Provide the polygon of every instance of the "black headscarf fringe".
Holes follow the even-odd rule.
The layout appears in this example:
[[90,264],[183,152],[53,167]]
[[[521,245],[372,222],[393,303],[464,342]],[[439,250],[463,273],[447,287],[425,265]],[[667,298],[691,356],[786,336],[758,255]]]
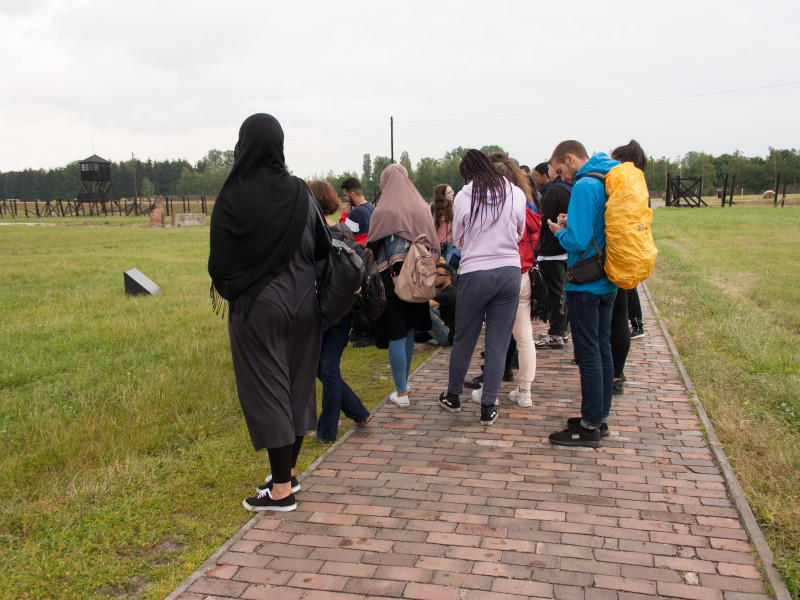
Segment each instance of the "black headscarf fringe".
[[226,311],[229,305],[228,301],[223,298],[216,289],[212,281],[209,292],[212,306],[212,311],[223,319],[225,318]]

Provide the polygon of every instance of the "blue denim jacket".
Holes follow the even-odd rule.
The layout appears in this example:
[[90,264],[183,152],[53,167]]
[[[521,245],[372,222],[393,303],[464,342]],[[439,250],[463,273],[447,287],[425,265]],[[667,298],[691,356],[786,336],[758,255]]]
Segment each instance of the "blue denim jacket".
[[397,235],[393,234],[383,238],[378,252],[377,261],[379,271],[383,271],[389,266],[399,261],[403,261],[409,250],[411,242]]

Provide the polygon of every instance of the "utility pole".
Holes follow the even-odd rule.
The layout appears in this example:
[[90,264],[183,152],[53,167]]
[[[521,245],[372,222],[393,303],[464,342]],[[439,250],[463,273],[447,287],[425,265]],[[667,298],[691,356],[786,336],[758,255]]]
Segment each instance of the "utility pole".
[[138,213],[138,193],[136,180],[135,167],[135,157],[132,151],[132,166],[133,172],[134,194],[134,214],[137,215]]
[[395,163],[393,156],[393,118],[394,117],[390,116],[390,153],[391,163]]

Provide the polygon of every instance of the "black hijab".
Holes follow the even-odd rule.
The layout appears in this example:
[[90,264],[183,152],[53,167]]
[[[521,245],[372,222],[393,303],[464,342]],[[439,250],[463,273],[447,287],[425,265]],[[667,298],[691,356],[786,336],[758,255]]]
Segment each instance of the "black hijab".
[[240,306],[246,313],[253,301],[268,283],[284,270],[299,247],[308,214],[308,191],[303,181],[289,174],[286,168],[283,150],[284,134],[278,121],[270,115],[259,113],[248,117],[241,126],[232,169],[217,197],[211,216],[208,270],[212,280],[211,291],[212,301],[215,311],[224,310],[220,297],[230,303],[233,311],[238,313]]

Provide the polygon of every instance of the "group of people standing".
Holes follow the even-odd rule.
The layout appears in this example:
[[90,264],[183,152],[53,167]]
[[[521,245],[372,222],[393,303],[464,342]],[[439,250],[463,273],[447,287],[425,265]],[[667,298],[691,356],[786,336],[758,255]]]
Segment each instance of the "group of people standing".
[[[441,408],[457,413],[473,353],[482,330],[485,337],[483,376],[472,398],[480,403],[480,423],[487,426],[496,421],[500,383],[508,373],[508,356],[518,355],[517,385],[508,398],[523,407],[532,406],[531,390],[536,368],[536,347],[563,347],[569,322],[581,379],[581,415],[549,439],[556,444],[597,446],[607,432],[615,372],[610,349],[611,314],[617,290],[607,279],[580,286],[564,282],[566,271],[594,239],[603,248],[603,205],[605,194],[597,180],[580,178],[585,170],[606,171],[618,163],[603,153],[590,159],[578,141],[559,144],[547,164],[552,180],[543,183],[537,168],[537,181],[505,154],[467,150],[458,168],[465,183],[457,195],[449,184],[436,185],[432,206],[418,193],[402,164],[390,164],[380,175],[380,200],[375,207],[364,199],[360,183],[352,177],[341,184],[351,209],[340,224],[327,219],[339,209],[338,195],[329,183],[320,181],[305,182],[288,174],[283,153],[283,132],[276,118],[258,113],[245,120],[240,130],[232,171],[219,194],[212,214],[209,264],[214,308],[229,312],[229,333],[238,393],[254,449],[266,448],[272,473],[243,504],[249,510],[287,511],[296,508],[295,494],[301,489],[293,471],[306,433],[323,443],[335,441],[340,413],[364,426],[372,416],[341,376],[339,367],[351,322],[326,323],[315,313],[315,283],[330,246],[318,232],[322,225],[351,243],[364,243],[374,257],[386,297],[386,308],[369,329],[378,347],[387,348],[395,388],[388,398],[400,407],[410,405],[408,382],[416,331],[428,332],[440,343],[451,343],[448,386],[437,398]],[[421,235],[438,266],[434,299],[429,302],[408,302],[395,295],[394,286],[413,240]],[[531,281],[529,273],[537,261],[551,289],[550,330],[535,343],[531,321]],[[316,419],[315,375],[323,384],[322,414]],[[322,224],[316,204],[327,218]]]

